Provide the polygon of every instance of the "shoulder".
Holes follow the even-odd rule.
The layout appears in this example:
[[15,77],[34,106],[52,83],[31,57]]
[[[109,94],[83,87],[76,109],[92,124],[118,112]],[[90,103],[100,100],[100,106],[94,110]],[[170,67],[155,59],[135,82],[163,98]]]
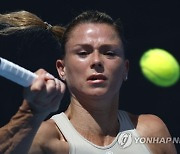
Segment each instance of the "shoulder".
[[43,153],[41,152],[50,153],[66,153],[68,151],[68,147],[67,142],[64,141],[62,136],[55,123],[53,120],[50,119],[42,123],[35,137],[30,151],[33,151],[29,153]]
[[153,135],[155,132],[155,134],[161,132],[162,134],[167,133],[167,128],[165,124],[162,119],[155,115],[149,114],[140,114],[142,115],[138,115],[137,118],[137,124],[136,128],[137,130],[141,130],[141,132],[148,133],[149,135]]
[[59,137],[58,128],[57,129],[56,125],[53,120],[49,119],[51,120],[44,121],[41,125],[38,131],[36,136],[40,139],[42,139],[43,142],[44,140],[44,138],[53,139],[59,139],[60,135]]
[[159,136],[160,137],[170,137],[170,134],[166,125],[161,118],[155,115],[151,114],[143,114],[138,116],[137,126],[136,127],[137,131],[144,136],[148,136],[155,137]]
[[157,143],[152,144],[148,144],[148,145],[153,152],[156,153],[169,153],[176,154],[176,152],[174,144],[171,142],[170,141],[165,143],[163,141],[169,138],[171,138],[171,136],[168,129],[166,125],[163,121],[162,119],[157,116],[152,114],[148,114],[134,115],[130,113],[128,113],[130,118],[134,125],[138,133],[141,137],[154,138],[158,138],[161,143],[155,144]]
[[129,116],[133,124],[136,129],[136,130],[140,131],[141,134],[146,135],[156,135],[157,132],[159,136],[160,134],[158,133],[165,134],[163,135],[167,134],[168,130],[165,124],[162,119],[155,115],[151,114],[145,114],[137,115],[130,113],[128,113]]

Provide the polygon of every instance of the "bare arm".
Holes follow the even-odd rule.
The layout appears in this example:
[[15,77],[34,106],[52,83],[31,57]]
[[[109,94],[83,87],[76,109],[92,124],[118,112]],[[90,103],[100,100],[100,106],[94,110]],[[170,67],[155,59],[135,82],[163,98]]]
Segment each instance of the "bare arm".
[[0,129],[0,153],[6,154],[7,153],[17,154],[18,153],[27,153],[27,152],[29,149],[33,139],[42,121],[45,119],[46,115],[40,114],[42,115],[35,115],[30,109],[26,101],[24,101],[18,112],[14,115],[8,124],[1,128]]
[[17,113],[13,116],[8,124],[1,128],[0,129],[0,154],[3,153],[3,154],[8,153],[28,153],[28,151],[32,143],[34,137],[42,122],[49,114],[50,113],[56,111],[58,108],[64,92],[65,90],[65,85],[60,81],[54,79],[54,78],[47,76],[45,71],[40,69],[37,73],[39,76],[36,80],[29,88],[25,89],[24,100],[22,105],[19,109]]
[[69,154],[69,146],[60,132],[53,120],[49,119],[49,120],[43,122],[40,127],[34,139],[31,147],[29,151],[29,154],[40,154],[45,153],[52,154]]
[[[154,115],[141,115],[140,117],[139,115],[137,129],[140,135],[144,137],[152,137],[162,139],[167,139],[171,138],[171,136],[168,130],[168,129],[163,121],[158,117]],[[149,143],[148,145],[151,151],[155,154],[177,154],[175,147],[175,146],[171,141],[164,143],[163,142],[159,140],[159,143]]]

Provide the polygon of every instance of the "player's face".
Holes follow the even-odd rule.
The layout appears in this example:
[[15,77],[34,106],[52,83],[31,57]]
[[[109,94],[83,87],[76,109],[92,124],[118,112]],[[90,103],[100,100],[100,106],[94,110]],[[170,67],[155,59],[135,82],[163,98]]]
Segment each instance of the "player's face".
[[108,96],[113,96],[119,92],[122,82],[125,78],[127,74],[128,66],[128,61],[124,59],[124,54],[122,42],[113,27],[109,26],[111,25],[103,24],[86,23],[79,25],[73,29],[69,36],[69,40],[67,42],[65,46],[66,54],[63,63],[64,67],[63,70],[65,74],[67,84],[69,89],[73,95],[78,96],[93,96],[93,98],[97,97],[101,97],[105,98],[105,96],[110,97]]

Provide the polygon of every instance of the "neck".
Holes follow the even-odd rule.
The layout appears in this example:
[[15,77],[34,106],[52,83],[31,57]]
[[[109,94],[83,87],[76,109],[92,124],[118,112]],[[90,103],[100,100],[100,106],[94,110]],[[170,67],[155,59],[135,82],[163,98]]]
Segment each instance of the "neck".
[[117,116],[119,99],[118,100],[119,95],[117,95],[117,96],[107,100],[94,99],[82,99],[85,101],[79,101],[77,100],[82,100],[75,97],[71,97],[71,102],[66,113],[71,122],[78,131],[86,132],[90,132],[97,135],[104,136],[108,135],[112,136],[116,136],[118,131],[119,131],[119,125]]

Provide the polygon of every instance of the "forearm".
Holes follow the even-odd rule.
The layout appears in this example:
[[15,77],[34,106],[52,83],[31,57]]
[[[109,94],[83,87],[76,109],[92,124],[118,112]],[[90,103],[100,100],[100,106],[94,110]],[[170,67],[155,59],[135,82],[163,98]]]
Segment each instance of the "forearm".
[[18,111],[12,118],[8,124],[1,128],[0,129],[0,154],[11,153],[20,153],[24,154],[29,152],[28,151],[32,143],[34,137],[40,125],[45,118],[47,116],[44,114],[38,115],[33,113],[30,109],[27,103],[27,102],[24,101],[22,105],[19,109]]

